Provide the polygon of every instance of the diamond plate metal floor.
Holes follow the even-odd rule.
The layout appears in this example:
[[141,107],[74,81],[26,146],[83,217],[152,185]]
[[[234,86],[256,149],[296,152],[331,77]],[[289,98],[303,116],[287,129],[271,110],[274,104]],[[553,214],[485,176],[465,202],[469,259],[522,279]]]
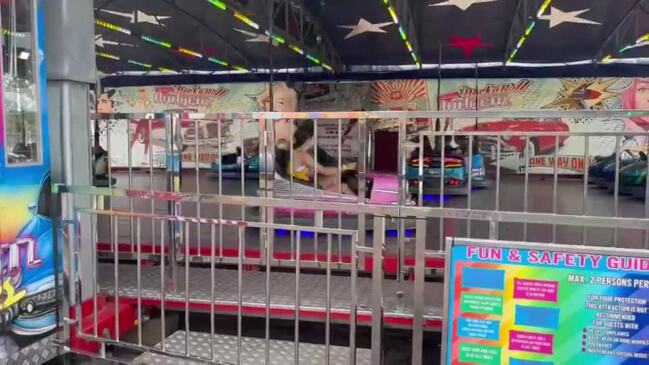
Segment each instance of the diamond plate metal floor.
[[[410,328],[412,323],[413,282],[398,282],[394,280],[383,280],[383,291],[384,322],[387,327]],[[312,274],[300,273],[300,317],[305,320],[318,321],[325,321],[326,276],[321,274]],[[275,318],[294,318],[295,306],[295,273],[279,272],[272,272],[270,278],[271,286],[271,316]],[[265,315],[266,289],[266,273],[258,271],[243,271],[243,315],[260,316]],[[236,270],[216,269],[214,278],[215,292],[214,310],[218,312],[231,313],[238,311],[238,279]],[[209,311],[211,306],[210,281],[210,268],[189,267],[189,310]],[[331,276],[332,322],[348,322],[352,305],[351,296],[351,278],[347,276]],[[443,284],[427,282],[424,289],[424,328],[431,330],[439,329],[441,325],[443,298]],[[142,267],[141,282],[141,294],[144,305],[159,306],[161,299],[159,266]],[[118,292],[121,299],[137,300],[137,272],[135,264],[119,264]],[[175,291],[170,279],[166,280],[168,285],[165,291],[165,304],[168,309],[185,309],[185,268],[181,266],[178,270]],[[358,303],[358,315],[357,320],[359,324],[368,324],[371,317],[371,278],[359,277],[357,281]],[[114,264],[99,264],[98,269],[99,292],[110,296],[114,295]]]
[[[213,348],[215,360],[233,364],[237,363],[237,337],[226,335],[214,335],[214,343]],[[242,337],[241,348],[241,364],[263,364],[265,360],[265,339]],[[282,365],[294,363],[295,351],[294,342],[288,341],[270,340],[270,365]],[[183,364],[182,365],[204,364],[206,361],[184,359],[153,353],[145,353],[133,360],[132,365],[150,365],[154,364],[167,365]],[[320,365],[325,363],[326,349],[325,345],[299,343],[299,363],[306,365]],[[210,345],[210,334],[190,331],[188,344],[190,356],[206,359],[211,359]],[[185,354],[185,331],[177,331],[165,340],[166,351],[170,353]],[[330,346],[330,364],[349,364],[349,348],[338,346]],[[356,364],[370,364],[370,350],[356,348]],[[161,344],[157,344],[156,349],[161,348]]]

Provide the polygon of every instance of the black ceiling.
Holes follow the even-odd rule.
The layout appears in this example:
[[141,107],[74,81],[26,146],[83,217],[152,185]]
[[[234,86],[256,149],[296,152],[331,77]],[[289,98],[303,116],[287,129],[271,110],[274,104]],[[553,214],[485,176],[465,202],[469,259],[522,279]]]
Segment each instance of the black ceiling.
[[[298,69],[302,72],[326,72],[313,61],[291,49],[289,45],[297,46],[333,68],[339,74],[361,69],[367,71],[388,69],[375,66],[402,65],[415,67],[415,63],[399,31],[400,26],[414,47],[415,54],[424,67],[433,64],[469,64],[506,61],[530,23],[535,21],[533,29],[512,60],[516,63],[561,63],[601,59],[607,55],[613,58],[649,58],[649,45],[618,52],[624,45],[633,45],[639,37],[649,33],[649,0],[555,0],[550,2],[539,20],[536,15],[544,0],[472,0],[473,4],[465,0],[266,0],[95,0],[95,19],[130,30],[131,35],[96,24],[97,66],[102,73],[113,74],[129,71],[174,71],[181,73],[232,71],[238,66],[253,72],[272,67],[276,69]],[[367,32],[345,39],[352,29],[340,27],[358,24],[361,18],[373,24],[383,23],[383,32]],[[272,27],[274,31],[285,43],[254,42],[250,41]],[[259,26],[259,31],[235,17],[235,13],[244,15]],[[400,24],[394,24],[387,7],[392,4]],[[142,37],[168,42],[165,47],[145,41]],[[201,53],[201,58],[181,52],[180,48]],[[209,56],[227,62],[227,67],[209,60]],[[561,12],[568,14],[562,18],[556,15]],[[647,69],[644,65],[632,66]],[[363,69],[358,66],[374,66]]]

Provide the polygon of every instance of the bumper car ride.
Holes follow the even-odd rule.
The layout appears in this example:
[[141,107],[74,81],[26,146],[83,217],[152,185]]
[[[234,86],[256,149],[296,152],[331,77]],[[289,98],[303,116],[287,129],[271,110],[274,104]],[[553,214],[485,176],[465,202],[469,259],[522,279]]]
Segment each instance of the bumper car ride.
[[[283,199],[304,200],[306,205],[309,200],[355,204],[359,203],[359,196],[326,191],[296,181],[292,182],[279,174],[275,173],[273,197]],[[376,205],[395,205],[399,204],[398,176],[389,174],[368,174],[365,185],[365,203]],[[275,208],[275,222],[285,224],[290,223],[292,215],[294,224],[301,225],[312,225],[315,214],[314,210],[306,209]],[[338,219],[340,215],[342,228],[351,229],[358,229],[357,215],[348,213],[340,214],[336,211],[330,211],[324,210],[322,214],[324,227],[338,227]],[[386,230],[393,230],[398,229],[399,219],[387,219],[386,224]],[[372,224],[368,217],[366,225],[367,230],[372,230]],[[406,228],[414,228],[414,223],[406,222]],[[407,199],[405,205],[414,205],[411,199]]]
[[620,170],[619,185],[619,193],[622,195],[630,195],[639,198],[646,198],[647,168],[647,160],[638,160],[637,162],[629,165]]
[[[599,156],[595,158],[595,162],[590,165],[588,169],[588,179],[590,183],[594,183],[598,187],[603,189],[606,188],[613,190],[613,188],[608,188],[615,182],[616,153],[612,153],[611,155],[605,156]],[[626,148],[622,150],[618,158],[620,171],[628,166],[632,165],[640,161],[646,161],[646,152],[641,148]]]
[[[463,156],[454,154],[444,155],[445,162],[444,177],[444,195],[468,195],[468,185],[469,167]],[[423,166],[423,194],[441,194],[441,154],[438,154],[424,159]],[[471,166],[471,184],[472,188],[483,188],[488,187],[489,183],[485,172],[484,159],[481,154],[476,154],[472,157]],[[419,169],[419,163],[418,159],[414,159],[408,162],[406,173],[406,179],[408,180],[409,192],[412,195],[418,195]]]
[[603,173],[604,169],[611,165],[611,161],[615,165],[615,154],[608,156],[599,156],[595,158],[595,162],[590,165],[588,169],[588,178],[589,182],[595,184],[599,187],[606,187],[603,178]]
[[[239,179],[242,175],[242,165],[240,161],[236,156],[233,158],[225,155],[221,160],[221,164],[217,162],[212,163],[210,176],[213,178],[218,178],[220,172],[222,178],[231,179]],[[244,160],[243,169],[243,175],[245,178],[256,179],[259,177],[260,169],[260,158],[258,154]]]
[[[615,188],[616,168],[616,164],[614,158],[613,161],[608,163],[602,170],[597,179],[595,180],[596,184],[599,188],[606,189],[611,192],[613,192]],[[634,165],[639,164],[640,160],[619,160],[620,180],[622,176],[622,173],[626,168]]]

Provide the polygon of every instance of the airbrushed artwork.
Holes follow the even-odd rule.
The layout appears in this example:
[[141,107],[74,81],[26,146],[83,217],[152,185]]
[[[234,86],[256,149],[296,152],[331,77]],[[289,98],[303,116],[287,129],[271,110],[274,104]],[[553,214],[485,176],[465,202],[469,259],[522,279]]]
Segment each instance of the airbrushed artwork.
[[[3,87],[1,91],[3,102],[0,108],[0,154],[3,160],[0,164],[0,362],[52,332],[56,325],[55,261],[53,227],[50,211],[50,150],[45,101],[45,61],[40,57],[19,59],[19,53],[27,49],[24,42],[8,36],[3,38],[4,59],[0,73]],[[35,28],[42,25],[40,12],[37,20],[33,18],[32,2],[1,2],[2,25],[9,24],[14,30],[18,23],[26,33],[22,33],[25,40],[33,37]],[[36,42],[41,52],[44,41],[42,37]],[[11,68],[7,66],[7,61],[21,66]]]
[[[648,80],[640,78],[577,78],[573,79],[529,79],[478,80],[476,92],[475,80],[446,80],[441,85],[440,107],[444,110],[475,110],[476,106],[481,110],[599,110],[646,109],[649,104]],[[585,156],[585,138],[577,136],[533,136],[528,138],[512,136],[511,138],[502,138],[501,166],[511,171],[525,173],[525,154],[528,158],[527,165],[531,173],[553,173],[555,165],[555,148],[557,157],[556,165],[559,174],[582,174],[586,165],[585,157],[593,164],[596,157],[609,155],[615,151],[615,137],[589,137],[588,156]],[[648,132],[649,124],[640,117],[632,117],[625,119],[586,119],[558,118],[539,120],[524,119],[508,120],[453,120],[450,129],[468,131],[473,130],[495,132],[504,131],[560,132]],[[483,139],[480,144],[481,152],[488,158],[495,159],[495,139]],[[620,143],[637,148],[647,148],[648,141],[646,137],[638,136],[625,139]]]
[[[274,111],[436,110],[438,101],[440,110],[588,110],[649,109],[649,78],[577,78],[572,79],[477,79],[450,79],[441,81],[439,99],[437,81],[424,79],[334,83],[276,83],[273,87]],[[194,111],[204,113],[239,111],[270,111],[268,85],[261,83],[177,86],[129,87],[108,90],[99,99],[99,109],[126,112]],[[533,136],[528,139],[522,137],[502,138],[500,166],[514,173],[525,173],[526,160],[529,173],[553,173],[555,165],[555,148],[557,157],[556,166],[559,174],[583,174],[587,157],[592,164],[596,157],[610,155],[615,147],[615,137],[593,137],[589,139],[588,157],[585,153],[585,138],[577,136]],[[194,166],[195,150],[198,143],[199,166],[232,171],[243,169],[252,172],[259,162],[256,150],[259,130],[256,121],[206,120],[195,126],[193,122],[181,123],[184,138],[183,161],[185,167]],[[441,121],[439,128],[446,130],[476,131],[583,132],[649,132],[649,121],[639,116],[623,119],[594,120],[565,118],[540,119],[448,119]],[[151,152],[155,168],[164,166],[164,122],[139,120],[129,122],[117,121],[111,136],[113,143],[124,143],[130,137],[132,162],[136,166],[148,167]],[[358,154],[357,120],[316,121],[318,146],[333,156],[338,156],[338,140],[342,163],[351,162]],[[486,164],[495,165],[495,139],[485,138],[477,142],[477,150],[484,156]],[[424,118],[407,120],[408,133],[435,128],[433,121]],[[372,120],[367,124],[374,130],[396,130],[397,120]],[[127,153],[122,148],[111,152],[113,166],[127,166]],[[622,141],[625,146],[644,149],[649,142],[646,137],[638,136]],[[275,123],[275,135],[287,135],[290,124],[286,120]],[[383,151],[376,150],[378,160]],[[219,140],[222,161],[219,156]],[[107,143],[103,136],[102,145]]]

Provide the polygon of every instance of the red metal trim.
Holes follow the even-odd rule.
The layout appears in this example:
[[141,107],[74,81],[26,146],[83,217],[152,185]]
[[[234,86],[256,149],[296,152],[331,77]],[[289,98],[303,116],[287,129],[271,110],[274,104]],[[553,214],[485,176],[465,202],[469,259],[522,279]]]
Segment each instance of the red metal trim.
[[[116,312],[118,316],[118,329],[120,336],[123,336],[137,326],[137,320],[135,307],[130,300],[120,300],[118,304],[115,303],[114,299],[101,296],[97,296],[97,306],[98,310],[97,317],[98,336],[103,336],[107,333],[110,339],[115,339],[115,316]],[[93,314],[94,306],[94,300],[91,298],[81,303],[81,334],[94,335],[94,318]],[[87,353],[97,353],[100,348],[100,343],[80,338],[77,335],[77,325],[71,326],[70,341],[70,345],[72,349]],[[76,307],[70,308],[70,318],[76,318]],[[114,305],[118,305],[117,311]]]
[[[396,274],[398,265],[397,257],[394,255],[385,255],[383,262],[384,272],[388,274]],[[425,269],[444,269],[444,258],[425,258]],[[300,256],[302,261],[315,261],[326,263],[327,258],[325,253],[319,253],[316,260],[316,255],[312,253],[304,253]],[[198,256],[211,257],[211,247],[201,247],[200,252],[195,245],[188,250],[192,256]],[[160,254],[160,246],[146,243],[141,245],[141,253],[150,254]],[[239,254],[238,249],[224,249],[221,253],[217,247],[216,252],[218,256],[236,258]],[[135,251],[135,246],[128,243],[119,243],[118,247],[119,253],[131,253]],[[249,249],[245,249],[245,258],[254,259],[262,258],[260,250]],[[280,260],[291,260],[291,252],[285,251],[274,251],[274,258]],[[331,260],[334,264],[340,261],[346,264],[351,263],[351,255],[344,254],[339,261],[339,255],[332,255]],[[372,268],[372,258],[370,254],[364,256],[364,271],[371,272]],[[101,252],[112,252],[112,245],[109,243],[97,243],[97,249]],[[405,257],[405,264],[408,266],[414,266],[415,262],[415,257]]]
[[[223,304],[215,303],[213,307],[208,303],[198,303],[189,301],[189,310],[208,312],[212,310],[219,313],[234,314],[238,313],[238,306],[235,304]],[[412,328],[413,320],[411,316],[384,314],[383,320],[385,324],[391,327],[406,328]],[[301,319],[316,321],[324,321],[326,317],[326,311],[323,309],[304,309],[300,308],[298,312]],[[272,318],[295,318],[295,309],[289,308],[275,308],[271,307],[270,314]],[[243,305],[241,310],[243,315],[250,316],[266,316],[266,308],[262,306]],[[331,313],[331,320],[337,322],[349,322],[351,318],[351,314],[349,310],[341,311],[339,310]],[[186,302],[181,300],[165,299],[165,309],[180,310],[182,311],[186,309]],[[438,330],[442,328],[442,321],[437,319],[424,319],[423,328],[429,330]],[[371,315],[364,313],[357,313],[357,324],[364,325],[370,325],[371,321]],[[161,300],[142,298],[142,305],[155,307],[157,308],[161,306]],[[122,297],[121,295],[120,300],[133,304],[137,303],[137,299],[133,297]]]

